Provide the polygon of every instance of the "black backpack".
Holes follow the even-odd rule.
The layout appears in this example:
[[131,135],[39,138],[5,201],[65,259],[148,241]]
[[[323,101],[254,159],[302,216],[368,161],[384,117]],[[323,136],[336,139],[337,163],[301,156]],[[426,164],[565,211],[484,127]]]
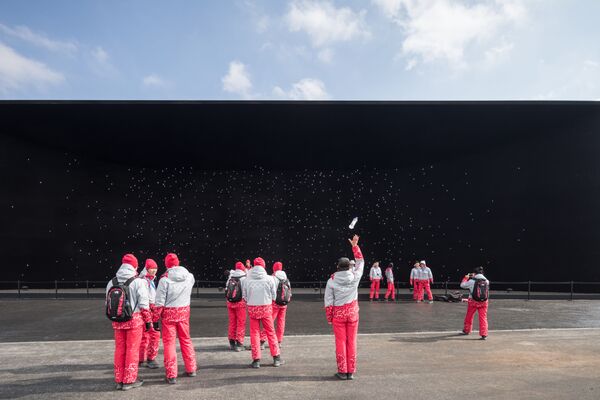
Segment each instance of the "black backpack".
[[475,279],[472,295],[472,300],[479,302],[484,302],[488,300],[489,296],[489,285],[487,280],[483,279]]
[[228,302],[232,303],[236,303],[242,301],[242,294],[241,281],[239,277],[231,277],[229,280],[225,291],[225,295]]
[[133,310],[131,304],[131,297],[129,289],[129,285],[137,278],[135,276],[130,278],[125,282],[121,284],[115,276],[112,281],[113,286],[108,290],[106,301],[106,315],[108,319],[114,322],[125,322],[131,320],[133,315]]
[[288,304],[291,300],[292,294],[290,282],[288,279],[281,280],[278,278],[278,284],[276,292],[276,296],[275,303],[278,305],[284,306]]

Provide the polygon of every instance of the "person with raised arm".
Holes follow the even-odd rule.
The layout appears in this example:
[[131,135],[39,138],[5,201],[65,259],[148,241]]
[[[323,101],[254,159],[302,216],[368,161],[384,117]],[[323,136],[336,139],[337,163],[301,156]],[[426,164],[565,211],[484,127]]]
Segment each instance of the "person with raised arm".
[[487,317],[489,294],[489,280],[483,274],[484,272],[483,267],[476,267],[473,273],[465,275],[460,285],[462,289],[469,289],[469,294],[468,307],[464,321],[464,325],[462,333],[465,335],[469,335],[472,329],[474,315],[477,311],[479,320],[479,333],[482,341],[487,339],[488,333],[488,322]]
[[355,235],[350,241],[354,257],[353,261],[344,256],[337,261],[337,270],[328,281],[325,290],[324,304],[328,323],[332,325],[335,338],[337,370],[335,377],[341,380],[352,380],[356,371],[357,353],[357,339],[359,320],[358,288],[363,272],[365,262],[358,243],[359,235]]

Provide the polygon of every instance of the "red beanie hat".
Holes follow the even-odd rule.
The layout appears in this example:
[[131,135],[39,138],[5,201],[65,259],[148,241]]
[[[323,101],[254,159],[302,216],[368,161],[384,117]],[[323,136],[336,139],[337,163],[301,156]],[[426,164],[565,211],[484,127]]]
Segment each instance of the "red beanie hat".
[[280,271],[283,269],[282,263],[280,262],[275,262],[273,265],[273,272]]
[[157,263],[152,259],[146,259],[145,263],[145,267],[147,270],[150,269],[158,269]]
[[175,266],[179,266],[179,260],[176,254],[172,253],[168,253],[164,261],[166,268],[170,268]]
[[138,261],[136,257],[132,254],[125,254],[122,259],[122,263],[131,265],[135,268],[137,269],[138,267]]
[[237,263],[236,261],[235,268],[236,270],[240,270],[244,271],[245,269],[245,267],[243,263],[238,261]]
[[254,259],[254,261],[253,265],[256,266],[263,266],[261,267],[265,268],[265,260],[260,257],[258,257]]

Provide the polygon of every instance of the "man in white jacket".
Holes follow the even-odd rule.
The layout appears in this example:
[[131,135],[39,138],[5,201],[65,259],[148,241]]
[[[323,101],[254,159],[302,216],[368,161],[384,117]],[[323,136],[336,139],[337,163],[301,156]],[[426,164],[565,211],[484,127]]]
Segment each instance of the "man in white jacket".
[[426,261],[422,260],[420,263],[420,284],[421,286],[420,291],[420,295],[419,300],[424,301],[424,294],[427,293],[429,303],[432,304],[433,302],[433,296],[431,290],[431,286],[430,286],[433,282],[433,277],[431,269],[426,265]]
[[[283,305],[277,304],[277,300],[274,300],[272,305],[273,309],[273,321],[279,346],[281,346],[283,339],[285,328],[287,308],[287,305]],[[283,265],[280,261],[273,264],[273,272],[272,276],[275,282],[276,292],[279,284],[283,284],[285,281],[289,281],[286,273],[283,269]],[[261,332],[261,350],[263,346],[267,339],[264,329]]]
[[327,282],[324,300],[324,304],[328,323],[332,324],[335,338],[337,367],[338,371],[335,376],[342,380],[352,380],[356,371],[357,349],[357,338],[359,319],[358,288],[364,269],[364,258],[358,245],[359,237],[355,234],[353,239],[349,239],[355,260],[353,264],[348,258],[344,257],[338,259],[337,270]]
[[[155,360],[158,354],[160,339],[160,330],[158,322],[154,322],[151,329],[143,333],[140,349],[139,361],[141,366],[145,366],[151,369],[155,369],[158,368],[158,364]],[[139,275],[148,285],[150,311],[152,312],[155,308],[156,288],[155,280],[158,267],[156,262],[152,259],[146,259],[144,268]]]
[[[246,329],[246,303],[243,297],[238,301],[227,301],[228,314],[229,318],[228,336],[230,347],[230,349],[238,352],[243,350],[243,346]],[[240,287],[243,287],[243,282],[246,278],[246,269],[241,262],[236,262],[235,269],[230,271],[229,277],[224,287],[229,288],[230,281],[234,280],[238,280]],[[235,284],[233,287],[237,287]],[[243,290],[241,294],[243,295]]]
[[379,299],[380,283],[382,279],[382,274],[381,270],[379,266],[379,262],[375,262],[371,268],[369,276],[371,281],[370,292],[370,302],[374,297],[377,301]]
[[465,275],[460,285],[464,289],[469,289],[469,294],[468,307],[464,322],[463,334],[469,335],[472,329],[474,314],[478,311],[479,323],[479,332],[482,340],[486,339],[488,335],[488,326],[487,315],[488,307],[489,285],[489,281],[483,274],[483,268],[478,266],[472,274]]
[[385,275],[387,283],[387,290],[385,295],[385,299],[388,300],[391,298],[392,301],[394,301],[396,297],[395,285],[394,284],[393,263],[390,262],[388,266],[385,271]]
[[187,269],[180,265],[177,255],[169,252],[165,258],[165,265],[167,269],[159,281],[156,297],[155,308],[156,317],[162,319],[162,324],[164,355],[164,361],[167,383],[175,384],[178,372],[177,363],[176,344],[174,340],[178,337],[187,376],[196,376],[196,357],[194,347],[190,335],[189,323],[190,317],[190,304],[191,294],[195,281],[194,276]]
[[276,296],[276,287],[273,278],[266,273],[264,260],[259,257],[254,260],[254,267],[248,272],[247,276],[242,285],[243,293],[243,297],[247,305],[248,315],[250,318],[250,335],[251,343],[252,363],[249,367],[256,368],[260,368],[261,353],[260,342],[261,335],[260,330],[261,323],[268,339],[271,354],[273,358],[273,366],[278,367],[282,364],[278,343],[273,324],[273,310],[272,303]]
[[[117,390],[128,390],[141,386],[144,382],[138,379],[139,350],[144,328],[149,331],[151,323],[151,316],[149,304],[147,284],[141,279],[137,278],[138,259],[131,254],[125,254],[122,259],[122,264],[115,276],[106,286],[106,308],[116,309],[123,305],[112,304],[108,294],[116,291],[119,284],[128,286],[128,299],[133,313],[131,319],[125,322],[112,322],[115,342],[114,363],[114,374]],[[114,285],[116,290],[111,291]]]
[[411,271],[410,276],[410,284],[413,288],[413,299],[417,302],[419,302],[420,292],[421,288],[420,283],[420,266],[419,262],[415,262]]

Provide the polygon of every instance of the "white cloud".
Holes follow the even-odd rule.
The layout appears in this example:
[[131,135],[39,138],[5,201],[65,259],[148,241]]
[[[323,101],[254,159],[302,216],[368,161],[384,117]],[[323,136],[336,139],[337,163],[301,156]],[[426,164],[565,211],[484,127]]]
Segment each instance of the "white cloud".
[[308,0],[299,0],[291,3],[288,11],[284,18],[290,31],[295,32],[305,32],[311,39],[313,46],[318,47],[323,47],[338,42],[350,41],[356,39],[368,39],[371,35],[365,23],[366,10],[356,12],[347,7],[336,8],[330,1],[320,2]]
[[325,48],[325,49],[320,50],[318,54],[318,59],[322,62],[328,64],[332,62],[333,58],[333,50],[329,48]]
[[272,92],[275,97],[296,100],[326,100],[330,99],[330,95],[327,92],[324,83],[317,79],[309,78],[305,78],[293,84],[291,90],[287,91],[287,92],[277,85]]
[[52,70],[42,63],[25,57],[17,53],[16,51],[0,42],[0,92],[4,93],[25,88],[29,86],[40,89],[52,85],[57,85],[65,81],[65,77],[60,73]]
[[247,100],[253,96],[251,94],[252,84],[249,73],[248,73],[244,64],[238,61],[232,61],[229,65],[228,73],[222,78],[222,87],[224,91],[240,95]]
[[92,59],[92,69],[95,74],[105,77],[109,77],[115,75],[117,71],[116,67],[112,64],[110,56],[107,51],[100,46],[98,46],[90,52]]
[[496,64],[501,60],[505,60],[508,56],[514,47],[514,43],[506,43],[496,46],[485,51],[485,63],[488,65],[492,65]]
[[[402,44],[401,55],[423,62],[444,61],[457,68],[466,66],[465,52],[469,46],[481,46],[489,60],[498,54],[499,50],[508,50],[497,45],[497,34],[522,22],[526,17],[526,10],[523,0],[486,0],[474,2],[443,0],[371,0],[389,18],[399,25],[405,35]],[[409,65],[416,66],[412,60]]]
[[92,55],[95,60],[100,63],[107,63],[109,60],[109,56],[107,52],[101,47],[97,46],[93,51],[92,49]]
[[155,74],[151,74],[146,76],[142,79],[142,84],[144,87],[151,88],[164,88],[168,86],[169,86],[169,82],[159,76]]
[[71,41],[60,41],[51,39],[43,34],[34,32],[25,26],[17,26],[13,28],[0,23],[0,31],[6,34],[47,50],[51,51],[67,53],[73,53],[77,51],[78,47],[76,43]]

